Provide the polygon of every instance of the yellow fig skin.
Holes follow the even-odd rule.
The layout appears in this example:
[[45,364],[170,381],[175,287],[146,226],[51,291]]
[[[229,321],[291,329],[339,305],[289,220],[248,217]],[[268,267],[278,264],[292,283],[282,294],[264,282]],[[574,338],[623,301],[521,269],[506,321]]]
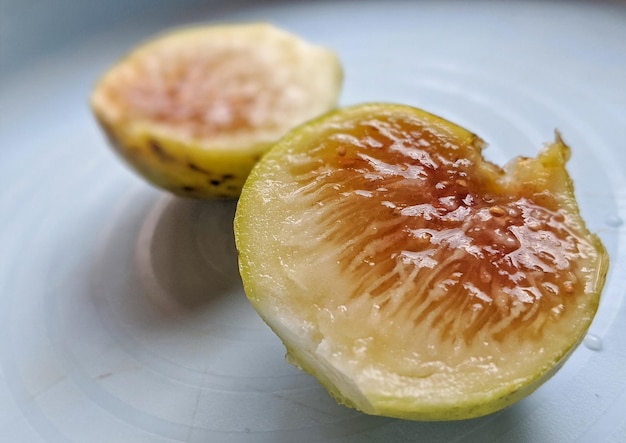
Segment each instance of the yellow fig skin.
[[177,196],[201,199],[228,198],[237,198],[250,171],[266,150],[270,147],[271,143],[248,144],[245,150],[206,148],[201,141],[183,141],[174,134],[167,135],[159,133],[157,129],[151,128],[129,132],[123,127],[111,125],[99,118],[100,125],[105,132],[110,144],[123,159],[137,172],[150,183]]
[[[572,181],[565,167],[571,151],[559,135],[533,158],[515,158],[502,168],[483,159],[484,142],[472,132],[420,109],[395,104],[369,103],[333,111],[291,131],[264,156],[250,174],[239,201],[234,224],[240,271],[248,299],[267,324],[285,344],[288,361],[315,377],[338,402],[368,414],[422,421],[463,420],[494,413],[528,396],[556,373],[583,340],[598,307],[609,264],[609,256],[598,236],[588,231],[580,215]],[[436,281],[431,273],[422,278],[409,260],[402,261],[402,253],[411,246],[403,238],[422,241],[424,237],[397,237],[401,231],[436,230],[436,223],[418,229],[401,221],[402,210],[423,206],[418,186],[432,160],[436,173],[448,178],[436,151],[412,150],[408,147],[432,146],[433,137],[443,142],[450,163],[461,165],[459,171],[477,171],[477,176],[453,176],[447,186],[472,196],[474,200],[459,206],[467,215],[445,221],[458,220],[460,226],[472,216],[490,223],[506,223],[506,208],[545,212],[550,227],[522,224],[498,225],[522,229],[524,245],[519,259],[536,258],[541,266],[554,259],[544,254],[544,245],[552,244],[565,261],[556,260],[552,275],[545,277],[530,264],[518,270],[538,278],[537,291],[544,291],[533,300],[518,298],[509,279],[499,285],[497,272],[480,282],[478,268],[456,268],[456,278],[446,264],[447,252],[431,269],[427,257],[417,264],[442,276]],[[458,305],[433,290],[439,284],[451,289],[453,277],[464,283],[495,282],[491,292],[480,292],[461,284],[453,295],[460,301]],[[466,253],[485,256],[492,244],[479,242],[480,235],[467,228],[460,244]],[[386,147],[379,141],[405,124],[432,137],[411,136],[417,144],[411,146],[410,136]],[[404,164],[394,164],[379,151],[407,152]],[[435,333],[431,323],[442,315],[453,320],[438,320],[447,330]],[[390,273],[383,269],[400,269],[397,279],[386,279]],[[400,186],[397,176],[410,177],[414,182]],[[386,214],[386,220],[377,220],[375,214]],[[448,256],[460,252],[451,245]],[[478,231],[492,230],[479,223]],[[493,320],[494,328],[480,326]],[[425,312],[426,301],[435,307]],[[429,314],[412,315],[411,310]]]
[[221,198],[237,198],[251,169],[268,148],[294,126],[328,111],[336,106],[343,80],[343,71],[337,55],[328,49],[308,43],[294,35],[268,24],[253,23],[198,26],[173,30],[140,45],[106,72],[94,88],[90,102],[92,111],[113,147],[130,166],[151,184],[180,196],[204,199]]

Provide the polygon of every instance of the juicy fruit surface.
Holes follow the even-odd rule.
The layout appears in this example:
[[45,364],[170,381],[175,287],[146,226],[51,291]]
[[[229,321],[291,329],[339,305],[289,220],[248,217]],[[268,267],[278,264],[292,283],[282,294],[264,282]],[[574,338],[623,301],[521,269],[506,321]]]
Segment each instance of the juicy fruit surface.
[[529,394],[553,373],[581,341],[595,313],[609,262],[600,240],[586,229],[574,198],[572,183],[565,168],[570,149],[559,138],[533,158],[517,158],[503,169],[482,159],[483,141],[463,128],[420,110],[398,105],[370,104],[335,112],[293,131],[265,156],[253,171],[241,197],[235,222],[237,244],[245,290],[256,309],[285,343],[291,360],[315,376],[338,400],[368,413],[427,420],[458,419],[483,415],[502,408]]
[[197,27],[173,31],[140,46],[106,73],[92,94],[92,109],[118,151],[140,174],[156,185],[181,195],[199,197],[237,197],[249,171],[268,147],[293,127],[334,107],[341,87],[342,71],[337,57],[327,49],[312,45],[291,34],[264,23]]

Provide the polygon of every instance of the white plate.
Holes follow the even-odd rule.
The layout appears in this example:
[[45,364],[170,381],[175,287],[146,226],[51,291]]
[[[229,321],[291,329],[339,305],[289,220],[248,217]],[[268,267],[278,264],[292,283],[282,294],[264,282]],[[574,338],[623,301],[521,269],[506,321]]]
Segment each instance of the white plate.
[[[527,442],[626,441],[626,118],[626,3],[579,2],[302,2],[259,4],[240,2],[234,4],[143,2],[117,2],[91,9],[70,1],[13,3],[3,10],[5,56],[0,89],[0,434],[6,442],[209,442],[522,441]],[[534,155],[557,127],[574,150],[569,166],[584,217],[605,243],[613,260],[601,305],[585,343],[557,375],[530,397],[495,415],[461,422],[421,423],[367,416],[337,405],[312,378],[283,362],[284,348],[247,303],[238,278],[231,226],[234,202],[197,202],[173,198],[142,183],[108,148],[88,110],[87,98],[96,76],[134,44],[160,30],[187,22],[266,20],[337,50],[347,69],[342,104],[385,100],[417,105],[448,118],[482,135],[492,145],[485,154],[499,164],[518,154]]]

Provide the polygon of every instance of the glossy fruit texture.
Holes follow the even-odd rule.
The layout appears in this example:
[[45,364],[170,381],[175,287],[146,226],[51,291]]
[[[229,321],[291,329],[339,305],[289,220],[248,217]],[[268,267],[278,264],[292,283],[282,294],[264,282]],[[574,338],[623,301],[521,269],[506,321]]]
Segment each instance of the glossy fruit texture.
[[290,129],[335,107],[342,83],[342,70],[337,56],[327,49],[307,43],[294,35],[265,24],[240,24],[236,25],[207,26],[176,30],[156,38],[140,46],[109,70],[97,84],[91,98],[92,110],[115,148],[132,167],[151,183],[179,195],[202,198],[237,197],[250,170],[266,150]]
[[589,232],[579,214],[571,180],[564,166],[571,152],[559,136],[533,158],[517,158],[502,168],[482,159],[483,142],[471,132],[422,110],[400,105],[366,104],[334,112],[292,131],[265,156],[251,174],[240,199],[235,220],[236,238],[245,290],[255,308],[286,345],[289,360],[318,378],[337,400],[367,413],[420,420],[448,420],[475,417],[494,412],[528,395],[557,370],[583,338],[595,314],[608,267],[608,256],[598,237]]

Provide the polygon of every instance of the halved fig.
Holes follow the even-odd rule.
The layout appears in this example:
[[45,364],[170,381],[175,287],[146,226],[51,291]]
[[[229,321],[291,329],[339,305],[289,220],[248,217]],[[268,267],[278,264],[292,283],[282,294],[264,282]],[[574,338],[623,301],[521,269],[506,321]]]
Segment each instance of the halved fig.
[[236,240],[245,290],[254,307],[285,344],[289,360],[315,376],[338,401],[367,413],[419,420],[448,420],[475,417],[494,412],[528,395],[557,370],[583,338],[595,314],[608,267],[608,256],[599,238],[587,230],[574,197],[573,184],[564,166],[571,153],[559,135],[534,158],[516,158],[502,169],[482,158],[483,141],[472,133],[448,121],[413,107],[387,104],[367,104],[333,112],[292,131],[264,156],[253,170],[242,192],[235,219]]
[[92,110],[121,156],[152,184],[180,195],[202,198],[223,197],[237,197],[251,168],[264,152],[291,128],[335,107],[342,84],[342,69],[337,56],[328,49],[310,44],[291,34],[266,24],[235,24],[196,27],[172,31],[140,46],[108,71],[96,86],[91,98]]

